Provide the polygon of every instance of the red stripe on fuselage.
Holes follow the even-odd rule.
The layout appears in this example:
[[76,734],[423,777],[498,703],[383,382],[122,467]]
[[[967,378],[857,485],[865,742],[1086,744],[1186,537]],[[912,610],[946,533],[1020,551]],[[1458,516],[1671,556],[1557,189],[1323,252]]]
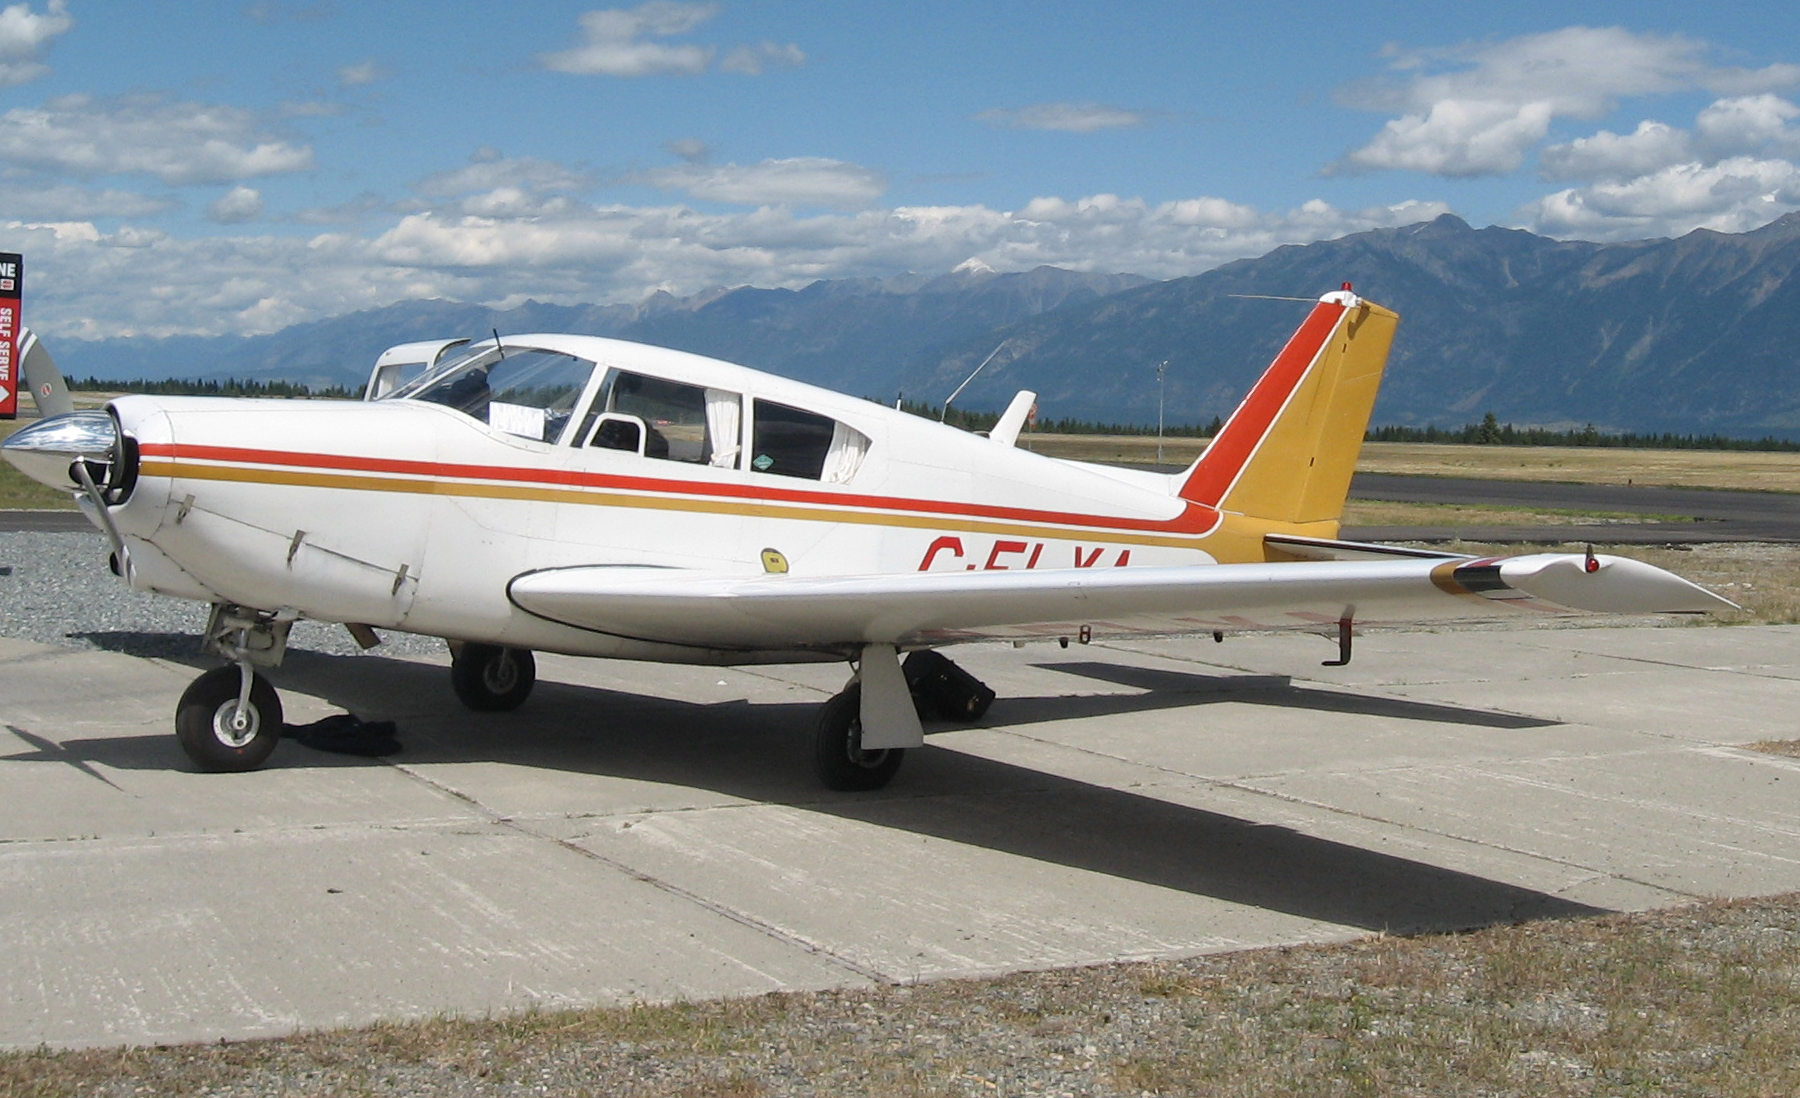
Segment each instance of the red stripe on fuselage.
[[142,446],[142,456],[180,461],[215,462],[463,481],[498,481],[564,488],[642,492],[835,507],[855,507],[878,511],[935,514],[1103,529],[1195,534],[1211,532],[1219,516],[1214,509],[1188,501],[1181,514],[1166,520],[1090,515],[949,501],[798,490],[774,486],[711,483],[565,470],[373,458],[327,453],[302,453],[204,445],[153,443]]
[[1344,313],[1345,306],[1332,302],[1321,302],[1316,305],[1205,452],[1178,494],[1183,498],[1215,510],[1272,427],[1286,403],[1319,356]]

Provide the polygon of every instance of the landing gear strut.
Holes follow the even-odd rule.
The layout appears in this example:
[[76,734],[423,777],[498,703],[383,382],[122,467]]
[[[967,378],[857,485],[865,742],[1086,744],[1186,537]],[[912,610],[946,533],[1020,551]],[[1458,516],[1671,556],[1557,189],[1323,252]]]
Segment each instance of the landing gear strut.
[[[882,710],[881,705],[911,706],[916,712],[895,723],[911,723],[911,739],[890,726],[876,742],[917,746],[921,730],[917,718],[939,718],[964,724],[981,718],[995,699],[994,691],[935,651],[921,650],[909,654],[898,669],[892,667],[897,655],[892,646],[866,646],[857,679],[821,707],[815,732],[814,759],[817,773],[824,785],[833,790],[859,792],[877,790],[889,783],[903,762],[906,746],[864,747],[863,699],[866,682],[881,688],[884,681],[892,684],[885,702],[875,700],[884,696],[880,688],[870,699],[876,706],[870,717],[879,725],[893,710]],[[868,679],[885,665],[874,660],[886,660],[891,678]]]
[[456,695],[468,709],[481,712],[511,711],[521,705],[530,694],[535,682],[535,660],[530,650],[475,643],[463,643],[452,647],[451,681]]
[[228,604],[213,605],[203,640],[203,649],[232,661],[232,665],[209,670],[190,684],[177,705],[176,735],[185,753],[201,770],[211,772],[241,772],[260,768],[278,743],[282,729],[282,709],[277,691],[255,668],[280,664],[293,618],[290,614],[265,612]]

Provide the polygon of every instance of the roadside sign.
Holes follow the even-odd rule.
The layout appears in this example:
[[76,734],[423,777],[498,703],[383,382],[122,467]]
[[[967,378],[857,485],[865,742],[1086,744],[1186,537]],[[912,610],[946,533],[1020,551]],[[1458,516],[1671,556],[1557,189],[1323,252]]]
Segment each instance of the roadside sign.
[[0,253],[0,419],[15,419],[17,415],[20,366],[18,348],[21,320],[22,278],[22,256],[16,253]]

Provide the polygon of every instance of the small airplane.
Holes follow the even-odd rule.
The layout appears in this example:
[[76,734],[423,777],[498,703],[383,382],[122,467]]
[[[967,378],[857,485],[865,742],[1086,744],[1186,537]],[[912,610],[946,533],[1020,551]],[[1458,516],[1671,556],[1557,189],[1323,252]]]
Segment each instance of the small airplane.
[[[378,357],[363,402],[120,396],[102,410],[69,411],[65,398],[0,446],[8,460],[40,482],[69,491],[112,544],[111,568],[133,588],[211,604],[202,645],[228,662],[194,680],[177,705],[176,735],[192,761],[205,771],[249,771],[265,761],[281,734],[281,703],[265,672],[281,662],[294,620],[342,622],[367,646],[380,628],[446,638],[455,693],[472,710],[510,710],[524,703],[536,679],[533,651],[705,665],[846,661],[850,683],[821,707],[813,744],[818,776],[831,789],[881,788],[924,737],[920,713],[957,721],[979,720],[995,694],[936,650],[974,640],[1086,642],[1108,636],[1295,630],[1324,633],[1348,663],[1356,627],[1576,613],[1702,613],[1733,605],[1678,576],[1634,560],[1591,553],[1482,558],[1338,540],[1339,520],[1398,316],[1345,287],[1322,296],[1201,457],[1173,475],[1049,458],[1016,446],[1036,398],[1021,392],[985,437],[852,397],[698,355],[606,338],[541,334],[399,345]],[[33,338],[22,360],[34,392],[60,387],[47,352]]]

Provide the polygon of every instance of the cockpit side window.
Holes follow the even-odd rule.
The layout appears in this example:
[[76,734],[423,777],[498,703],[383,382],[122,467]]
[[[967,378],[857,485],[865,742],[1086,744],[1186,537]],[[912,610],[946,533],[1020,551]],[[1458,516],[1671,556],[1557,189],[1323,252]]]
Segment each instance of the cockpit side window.
[[825,416],[769,401],[753,401],[752,444],[747,467],[755,472],[822,480],[828,483],[846,483],[853,477],[868,449],[869,438],[854,428]]
[[474,352],[393,396],[447,405],[484,422],[498,430],[538,441],[558,441],[594,370],[596,364],[564,353],[524,348],[502,350],[492,345]]
[[[738,395],[616,369],[608,374],[580,431],[588,446],[634,450],[648,457],[699,464],[734,466],[738,447]],[[640,425],[639,437],[626,446],[627,424]]]

